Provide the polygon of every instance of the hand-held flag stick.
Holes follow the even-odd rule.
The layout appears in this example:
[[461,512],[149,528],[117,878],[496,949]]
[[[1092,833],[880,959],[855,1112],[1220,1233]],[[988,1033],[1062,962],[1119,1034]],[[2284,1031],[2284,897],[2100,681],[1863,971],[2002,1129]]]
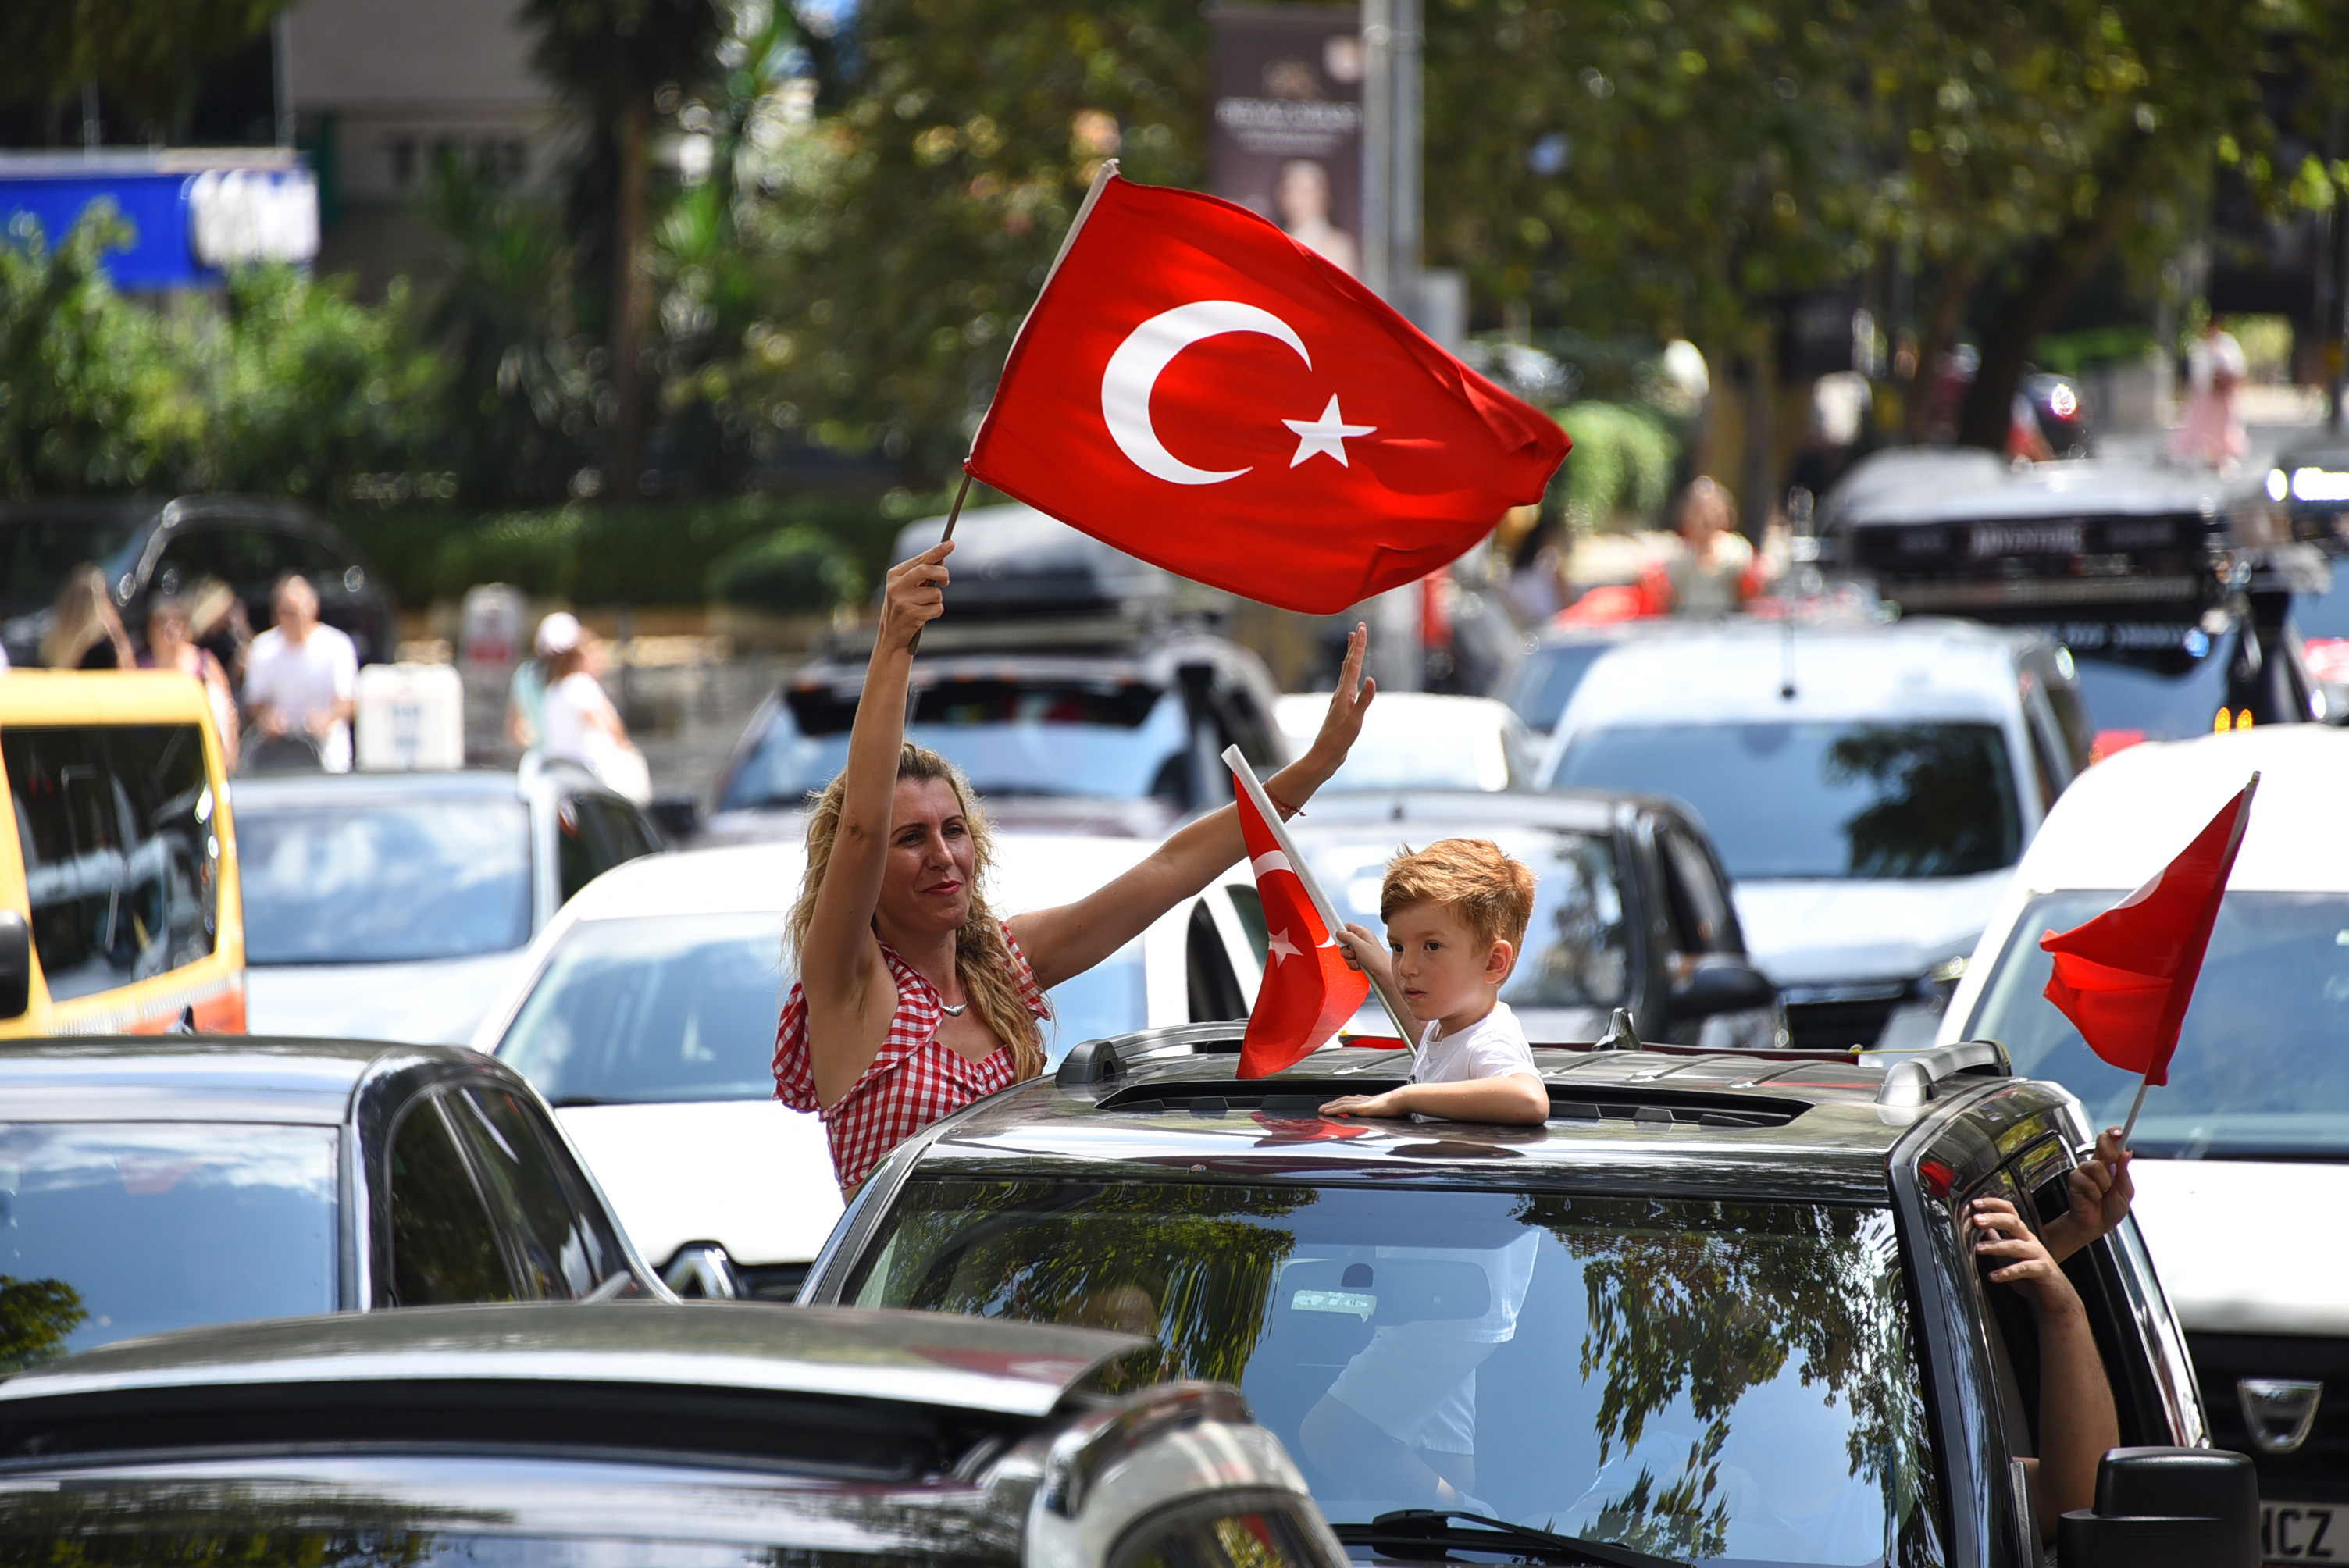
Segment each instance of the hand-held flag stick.
[[[1240,748],[1233,744],[1221,756],[1249,797],[1302,884],[1333,944],[1342,926],[1306,860],[1285,830],[1286,826]],[[1370,987],[1409,1050],[1415,1055],[1418,1049],[1418,1032],[1396,1015],[1392,1002],[1373,980]]]

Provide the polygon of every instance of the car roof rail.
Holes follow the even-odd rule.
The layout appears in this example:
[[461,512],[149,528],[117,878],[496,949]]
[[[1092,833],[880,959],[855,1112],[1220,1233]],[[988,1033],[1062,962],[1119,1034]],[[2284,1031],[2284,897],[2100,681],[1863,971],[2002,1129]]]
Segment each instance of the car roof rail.
[[1902,1057],[1889,1068],[1877,1096],[1877,1104],[1890,1107],[1918,1107],[1930,1102],[1940,1084],[1960,1075],[1992,1078],[2013,1078],[2012,1062],[2003,1045],[1993,1039],[1978,1039],[1939,1046],[1913,1053],[1864,1052],[1862,1062],[1876,1057],[1898,1054]]
[[1063,1090],[1109,1082],[1122,1076],[1128,1065],[1159,1057],[1231,1053],[1238,1051],[1246,1021],[1230,1020],[1158,1028],[1081,1042],[1071,1049],[1055,1072],[1056,1085]]

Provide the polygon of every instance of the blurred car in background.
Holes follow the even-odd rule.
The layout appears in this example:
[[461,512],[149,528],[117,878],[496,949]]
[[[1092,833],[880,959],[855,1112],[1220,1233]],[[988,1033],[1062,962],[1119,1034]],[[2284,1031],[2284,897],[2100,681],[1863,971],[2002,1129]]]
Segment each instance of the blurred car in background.
[[498,1063],[462,1048],[329,1041],[103,1037],[11,1042],[0,1050],[0,1267],[8,1283],[0,1374],[120,1339],[205,1324],[424,1305],[660,1294],[595,1189],[527,1083]]
[[[1535,907],[1519,961],[1502,994],[1537,1042],[1583,1042],[1606,1035],[1615,1008],[1627,1008],[1641,1038],[1727,1047],[1774,1047],[1784,1030],[1773,986],[1751,963],[1720,865],[1701,828],[1675,805],[1653,797],[1577,791],[1556,794],[1415,791],[1317,795],[1311,810],[1288,826],[1340,918],[1382,933],[1379,897],[1388,860],[1447,836],[1488,839],[1530,868],[1537,881]],[[1203,912],[1224,927],[1229,970],[1215,969],[1208,950],[1193,955],[1210,968],[1207,995],[1195,998],[1195,1017],[1244,1019],[1253,1005],[1269,942],[1261,900],[1244,863],[1203,899]],[[1349,1037],[1392,1037],[1396,1029],[1373,995],[1348,1026]]]
[[[952,759],[988,799],[990,818],[1001,826],[1158,836],[1185,814],[1230,799],[1230,785],[1219,754],[1234,743],[1265,773],[1288,759],[1273,711],[1278,693],[1261,660],[1198,620],[1173,614],[1166,575],[1023,506],[967,511],[958,523],[946,617],[926,628],[914,671],[908,738]],[[809,792],[822,789],[842,768],[868,663],[872,631],[840,637],[757,709],[719,773],[702,843],[740,842],[797,833]],[[905,560],[937,542],[943,519],[909,525],[899,536],[895,559]]]
[[[1531,736],[1506,704],[1489,698],[1414,692],[1381,692],[1374,701],[1346,761],[1321,789],[1317,799],[1334,794],[1427,789],[1495,791],[1528,789],[1538,755]],[[1275,710],[1292,755],[1302,755],[1318,734],[1333,696],[1326,692],[1281,696]]]
[[[781,999],[795,975],[783,947],[786,915],[799,894],[805,858],[802,846],[770,843],[690,851],[634,861],[600,879],[563,909],[518,966],[512,987],[482,1021],[474,1041],[534,1083],[584,1152],[638,1243],[681,1291],[789,1300],[842,1209],[821,1122],[776,1102],[771,1070]],[[1083,1039],[1221,1015],[1193,1011],[1197,975],[1228,964],[1222,926],[1188,905],[1170,913],[1101,965],[1051,989],[1054,1019],[1043,1028],[1049,1061]],[[1002,916],[1076,899],[1138,862],[1154,847],[1145,840],[999,833],[989,903]]]
[[1640,622],[1624,621],[1593,625],[1553,625],[1536,634],[1504,688],[1495,694],[1533,735],[1546,737],[1566,707],[1578,684],[1599,657],[1633,634]]
[[233,786],[244,908],[249,1027],[260,1034],[463,1043],[524,960],[527,944],[569,898],[607,869],[662,848],[661,834],[637,807],[576,766],[530,759],[519,771],[279,776],[239,779]]
[[556,1568],[747,1568],[758,1564],[815,1568],[1346,1568],[1293,1463],[1230,1387],[1197,1382],[1159,1384],[1119,1398],[1098,1391],[1146,1341],[1131,1334],[908,1313],[750,1311],[714,1304],[482,1306],[194,1331],[101,1350],[0,1384],[0,1555],[29,1562],[323,1563],[347,1568],[455,1563]]
[[2165,1084],[2148,1090],[2134,1130],[2136,1212],[2187,1336],[2219,1444],[2255,1454],[2265,1500],[2319,1507],[2349,1528],[2349,1252],[2310,1231],[2310,1217],[2349,1210],[2349,842],[2341,830],[2349,793],[2349,737],[2329,727],[2288,727],[2134,748],[2086,773],[2052,812],[2002,893],[1940,1030],[1942,1040],[1987,1037],[2003,1042],[2018,1073],[2059,1082],[2080,1099],[2095,1128],[2120,1125],[2142,1080],[2099,1059],[2044,994],[2053,965],[2039,939],[2092,920],[2158,872],[2258,770],[2261,781]]
[[82,563],[99,566],[133,643],[143,647],[150,603],[157,597],[183,594],[208,579],[233,589],[254,633],[272,624],[271,589],[286,573],[305,575],[319,594],[321,620],[351,634],[361,663],[391,661],[398,641],[394,604],[344,535],[297,503],[269,497],[195,494],[172,500],[43,500],[0,506],[0,644],[16,667],[36,667],[54,601],[68,573]]
[[2040,637],[1953,621],[1920,620],[1872,627],[1819,628],[1752,623],[1694,625],[1619,647],[1592,666],[1555,730],[1541,778],[1546,787],[1648,791],[1682,802],[1721,855],[1748,951],[1780,989],[1793,1044],[1800,1047],[1907,1047],[1929,1041],[1947,996],[2026,842],[2086,758],[2087,738],[2060,650]]

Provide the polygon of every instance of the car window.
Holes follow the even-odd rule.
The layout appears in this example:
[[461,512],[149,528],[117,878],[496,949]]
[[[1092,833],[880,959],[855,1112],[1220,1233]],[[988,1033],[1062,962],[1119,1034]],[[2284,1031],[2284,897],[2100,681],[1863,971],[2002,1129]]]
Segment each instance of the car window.
[[511,951],[529,942],[532,923],[532,856],[528,808],[513,798],[299,802],[241,797],[237,828],[248,961],[256,965],[421,962]]
[[406,1109],[394,1134],[388,1161],[389,1278],[378,1282],[378,1305],[425,1305],[516,1300],[489,1209],[444,1117],[437,1096],[419,1099]]
[[635,810],[617,798],[585,793],[577,798],[578,808],[600,859],[608,867],[656,851],[657,845]]
[[2051,810],[2067,778],[2068,770],[2057,762],[2048,732],[2053,721],[2041,711],[2038,702],[2027,699],[2024,705],[2025,729],[2033,764],[2033,779],[2038,792],[2041,815]]
[[1576,735],[1565,752],[1553,784],[1641,790],[1673,797],[1695,812],[1733,879],[1931,878],[1979,874],[2012,865],[2022,848],[2018,803],[2004,737],[1994,724],[1965,722],[1882,723],[1808,721],[1621,727]]
[[1131,1530],[1112,1550],[1110,1568],[1321,1568],[1322,1555],[1311,1547],[1309,1531],[1286,1508],[1241,1506],[1229,1500],[1211,1500],[1161,1512]]
[[565,902],[612,865],[618,863],[591,825],[578,795],[566,793],[558,801],[556,811],[556,846],[559,902]]
[[2129,743],[2190,738],[2211,731],[2217,711],[2228,704],[2234,634],[2213,638],[2197,627],[2178,629],[2157,627],[2148,630],[2168,636],[2163,645],[2141,648],[2115,646],[2088,651],[2074,649],[2079,695],[2094,731],[2096,754],[2103,757]]
[[1614,645],[1597,641],[1542,645],[1526,655],[1503,699],[1527,727],[1545,731],[1555,726],[1587,672]]
[[1728,934],[1733,925],[1729,904],[1706,855],[1684,830],[1670,826],[1658,834],[1680,953],[1692,954],[1729,951]]
[[[2349,894],[2233,892],[2224,895],[2168,1073],[2168,1085],[2147,1098],[2133,1145],[2150,1157],[2339,1158],[2349,1154]],[[2092,1127],[2121,1124],[2140,1079],[2095,1057],[2067,1018],[2044,995],[2054,961],[2038,944],[2043,934],[2067,930],[2107,911],[2125,893],[2112,891],[2045,894],[2026,906],[1987,977],[1967,1036],[2003,1041],[2019,1076],[2054,1079],[2082,1099]]]
[[51,997],[59,1000],[88,995],[195,962],[212,953],[217,925],[219,847],[201,730],[193,725],[10,726],[0,738],[26,875],[36,950]]
[[247,599],[264,595],[281,574],[298,566],[286,546],[291,542],[275,530],[259,526],[200,525],[175,531],[158,561],[150,581],[163,593],[181,593],[201,577],[213,577],[228,583]]
[[51,605],[68,572],[82,564],[106,565],[110,575],[120,568],[113,560],[144,531],[147,518],[118,519],[36,515],[18,515],[0,522],[0,614],[16,615],[36,612]]
[[578,921],[564,934],[497,1048],[500,1057],[519,1071],[553,1104],[768,1099],[775,1093],[771,1066],[780,995],[783,987],[781,917],[777,913],[704,914]]
[[1469,1511],[1687,1561],[1783,1564],[1940,1562],[1936,1473],[1899,1248],[1889,1212],[1856,1205],[1409,1187],[917,1178],[908,1183],[849,1283],[848,1299],[864,1307],[905,1307],[1122,1329],[1153,1340],[1108,1373],[1112,1386],[1192,1377],[1234,1382],[1300,1466],[1323,1514],[1341,1531],[1392,1510],[1430,1504],[1433,1470],[1477,1500]]
[[[918,690],[906,738],[955,761],[982,795],[1143,799],[1169,787],[1188,789],[1181,772],[1193,734],[1180,691],[1107,676],[1097,681],[994,679],[946,681]],[[844,766],[857,690],[795,690],[769,712],[769,722],[727,781],[719,800],[719,810],[799,809],[811,790],[822,789]]]
[[624,1255],[616,1238],[566,1178],[533,1117],[511,1093],[498,1089],[469,1088],[450,1093],[445,1102],[451,1118],[468,1141],[505,1222],[504,1229],[522,1253],[523,1295],[541,1299],[571,1299],[586,1295],[609,1275],[624,1269]]
[[2291,618],[2303,635],[2312,638],[2349,638],[2349,561],[2334,558],[2333,587],[2325,593],[2295,595],[2291,603]]
[[1250,1009],[1228,954],[1224,938],[1204,897],[1194,904],[1186,933],[1186,975],[1188,1015],[1191,1022],[1244,1019]]
[[121,1338],[208,1324],[324,1313],[338,1305],[338,1133],[330,1127],[186,1122],[26,1122],[0,1125],[0,1375]]

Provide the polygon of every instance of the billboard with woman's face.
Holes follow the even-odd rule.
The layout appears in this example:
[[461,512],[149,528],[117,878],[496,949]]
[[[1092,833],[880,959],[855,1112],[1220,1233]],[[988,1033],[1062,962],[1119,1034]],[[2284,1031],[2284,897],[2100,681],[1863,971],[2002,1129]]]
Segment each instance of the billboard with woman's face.
[[1357,9],[1337,5],[1221,6],[1215,12],[1213,191],[1272,219],[1294,238],[1353,274],[1359,274],[1361,201],[1361,85],[1364,60]]

